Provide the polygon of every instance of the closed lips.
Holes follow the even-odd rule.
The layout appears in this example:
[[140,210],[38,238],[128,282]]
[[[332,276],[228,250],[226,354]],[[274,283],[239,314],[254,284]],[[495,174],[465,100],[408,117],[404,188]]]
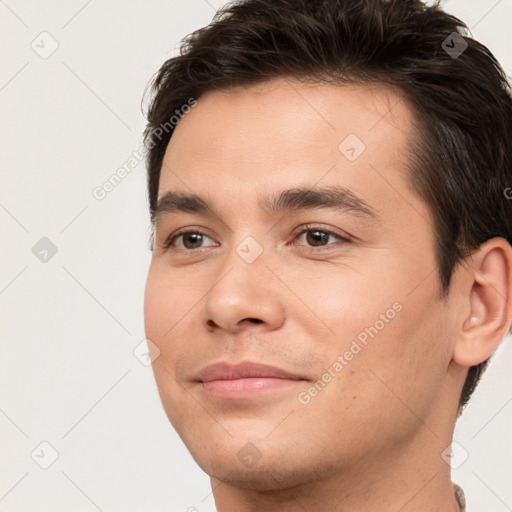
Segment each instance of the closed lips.
[[198,374],[196,380],[204,383],[216,380],[230,380],[250,378],[272,378],[292,380],[308,380],[303,377],[280,368],[253,362],[247,361],[237,364],[232,364],[225,362],[216,363],[203,368]]

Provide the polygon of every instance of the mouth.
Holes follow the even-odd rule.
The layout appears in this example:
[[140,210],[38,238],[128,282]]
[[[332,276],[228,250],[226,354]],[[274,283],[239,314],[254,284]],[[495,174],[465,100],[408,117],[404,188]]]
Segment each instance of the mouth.
[[281,368],[248,361],[237,364],[231,364],[227,362],[216,363],[203,368],[197,376],[196,382],[202,385],[203,391],[210,396],[227,399],[246,398],[294,388],[299,384],[308,380],[303,376],[289,372]]

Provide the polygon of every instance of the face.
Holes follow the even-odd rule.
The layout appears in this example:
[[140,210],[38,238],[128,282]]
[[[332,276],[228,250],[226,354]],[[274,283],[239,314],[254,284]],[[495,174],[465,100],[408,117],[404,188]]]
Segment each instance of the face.
[[170,193],[200,196],[211,208],[200,208],[196,201],[162,200],[155,233],[155,243],[145,291],[145,329],[153,345],[153,370],[166,415],[199,465],[209,475],[261,490],[296,484],[339,472],[378,455],[383,460],[420,435],[438,401],[452,353],[448,337],[452,309],[438,300],[439,282],[434,254],[433,221],[427,206],[407,184],[405,163],[411,119],[408,107],[399,95],[382,87],[310,84],[281,79],[248,88],[204,94],[180,122],[166,150],[159,187],[159,199]]

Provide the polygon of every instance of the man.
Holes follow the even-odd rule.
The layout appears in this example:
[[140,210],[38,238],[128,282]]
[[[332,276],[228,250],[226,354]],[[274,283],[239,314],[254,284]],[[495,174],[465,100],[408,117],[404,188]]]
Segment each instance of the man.
[[247,0],[233,4],[184,42],[181,55],[165,62],[154,81],[146,131],[149,199],[154,243],[145,296],[145,322],[159,393],[168,418],[201,468],[210,476],[217,511],[260,511],[441,512],[465,510],[463,490],[451,483],[450,468],[443,457],[452,440],[454,425],[494,351],[505,337],[512,321],[512,204],[506,191],[512,181],[512,102],[505,76],[488,49],[467,36],[462,23],[436,6],[428,7],[418,0]]

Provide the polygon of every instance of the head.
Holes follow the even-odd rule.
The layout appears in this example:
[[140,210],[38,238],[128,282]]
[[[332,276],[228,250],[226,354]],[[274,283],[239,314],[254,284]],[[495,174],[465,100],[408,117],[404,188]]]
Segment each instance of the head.
[[[180,55],[165,62],[153,81],[145,135],[153,257],[147,280],[145,303],[146,335],[161,353],[152,365],[164,407],[174,426],[199,464],[211,475],[223,475],[244,449],[261,462],[261,475],[241,473],[233,477],[253,486],[269,472],[282,482],[296,482],[407,443],[431,428],[449,431],[469,399],[494,350],[511,326],[512,202],[505,191],[512,185],[512,101],[505,75],[488,49],[468,36],[465,25],[436,6],[427,7],[420,0],[324,0],[246,0],[227,6],[210,25],[185,38]],[[198,376],[205,365],[223,360],[236,362],[248,359],[278,366],[302,379],[280,390],[256,398],[227,400],[206,394]],[[453,32],[463,35],[467,48],[453,41]],[[457,56],[449,49],[455,44],[463,52]]]

